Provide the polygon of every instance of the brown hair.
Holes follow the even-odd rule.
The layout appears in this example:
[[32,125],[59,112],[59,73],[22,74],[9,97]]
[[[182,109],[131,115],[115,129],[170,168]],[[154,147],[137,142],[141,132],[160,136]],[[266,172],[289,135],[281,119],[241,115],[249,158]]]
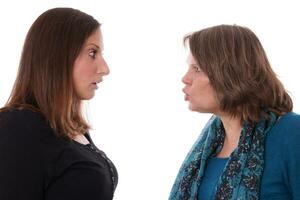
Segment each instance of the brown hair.
[[28,108],[40,112],[48,121],[58,135],[72,138],[77,134],[86,132],[90,127],[83,117],[81,109],[81,100],[76,97],[74,92],[72,75],[74,62],[79,54],[86,39],[95,31],[100,27],[99,22],[89,15],[76,9],[68,8],[55,8],[47,11],[40,15],[35,21],[29,30],[26,37],[20,61],[18,72],[11,95],[5,106],[2,110],[13,108]]
[[241,117],[241,121],[257,122],[263,114],[269,111],[275,112],[279,116],[287,112],[292,111],[293,105],[292,100],[273,71],[268,60],[265,52],[257,36],[248,28],[235,25],[220,25],[201,30],[188,35],[184,37],[184,43],[188,42],[189,47],[192,54],[202,70],[206,73],[212,86],[216,92],[217,98],[220,104],[220,110],[228,113],[233,116]]

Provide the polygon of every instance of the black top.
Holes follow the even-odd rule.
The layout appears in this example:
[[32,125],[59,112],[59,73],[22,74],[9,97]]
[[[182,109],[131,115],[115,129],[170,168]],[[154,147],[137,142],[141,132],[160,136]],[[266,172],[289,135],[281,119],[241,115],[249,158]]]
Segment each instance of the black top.
[[0,199],[3,200],[104,200],[111,200],[117,183],[117,172],[114,166],[104,153],[97,148],[92,141],[89,134],[84,134],[91,144],[85,145],[69,139],[57,137],[45,119],[39,114],[29,110],[13,110],[0,112]]

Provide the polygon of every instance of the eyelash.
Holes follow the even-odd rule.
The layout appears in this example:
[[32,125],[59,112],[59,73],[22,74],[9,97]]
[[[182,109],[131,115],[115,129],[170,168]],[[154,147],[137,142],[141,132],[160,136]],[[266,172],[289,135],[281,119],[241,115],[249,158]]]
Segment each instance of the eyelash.
[[93,50],[88,51],[90,52],[88,53],[91,58],[94,59],[96,58],[97,50],[91,49]]
[[202,71],[200,67],[196,65],[191,66],[193,67],[196,72],[201,72]]

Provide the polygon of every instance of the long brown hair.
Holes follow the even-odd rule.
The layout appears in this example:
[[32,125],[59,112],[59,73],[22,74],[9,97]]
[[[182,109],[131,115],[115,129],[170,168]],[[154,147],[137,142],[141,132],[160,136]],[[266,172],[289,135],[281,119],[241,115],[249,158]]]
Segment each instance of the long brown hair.
[[28,108],[40,112],[48,121],[50,125],[58,135],[72,138],[77,134],[86,132],[90,127],[83,117],[81,109],[81,100],[76,97],[74,92],[72,75],[74,62],[79,54],[86,39],[95,31],[100,27],[99,22],[89,15],[76,9],[68,8],[54,8],[43,13],[35,20],[28,32],[25,40],[21,57],[17,76],[10,97],[5,106],[2,110],[13,108]]
[[184,37],[184,43],[188,43],[191,53],[201,68],[207,75],[213,88],[216,92],[217,98],[220,104],[220,110],[228,113],[233,116],[241,117],[241,121],[257,122],[263,114],[269,111],[275,112],[279,116],[287,112],[292,111],[293,105],[292,101],[282,84],[276,76],[271,67],[265,52],[257,36],[248,28],[235,25],[221,25],[210,27],[190,34]]

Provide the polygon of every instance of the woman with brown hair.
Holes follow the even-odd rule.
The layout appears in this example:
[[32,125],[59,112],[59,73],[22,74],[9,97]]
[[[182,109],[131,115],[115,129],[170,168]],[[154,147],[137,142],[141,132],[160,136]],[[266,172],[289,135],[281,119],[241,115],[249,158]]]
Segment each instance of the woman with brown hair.
[[182,80],[185,85],[183,91],[185,95],[185,100],[189,102],[189,109],[197,112],[214,114],[205,127],[183,163],[173,186],[169,200],[192,200],[196,199],[207,200],[217,199],[232,200],[241,199],[245,200],[256,199],[300,199],[300,116],[292,112],[293,103],[290,97],[272,70],[264,50],[256,35],[247,28],[234,25],[220,25],[201,30],[186,36],[184,41],[188,43],[190,54],[187,61],[189,66],[188,70]]
[[117,171],[112,162],[106,157],[105,153],[98,149],[93,142],[88,132],[90,127],[82,115],[82,101],[93,98],[95,91],[105,75],[109,75],[109,69],[102,55],[103,47],[102,35],[99,22],[89,15],[76,9],[68,8],[54,8],[45,12],[38,17],[31,27],[26,37],[20,62],[18,74],[10,98],[6,104],[0,111],[0,200],[7,200],[73,200],[92,199],[111,200],[118,181]]

